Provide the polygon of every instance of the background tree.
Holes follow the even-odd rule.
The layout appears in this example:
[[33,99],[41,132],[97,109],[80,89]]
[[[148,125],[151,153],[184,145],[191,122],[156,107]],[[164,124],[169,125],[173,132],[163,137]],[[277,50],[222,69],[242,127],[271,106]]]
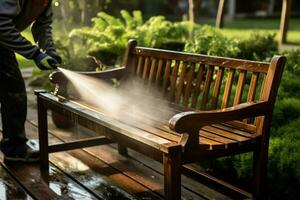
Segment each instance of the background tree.
[[199,18],[200,11],[201,5],[201,0],[189,0],[188,3],[189,3],[189,7],[188,16],[189,20],[194,22],[198,22]]

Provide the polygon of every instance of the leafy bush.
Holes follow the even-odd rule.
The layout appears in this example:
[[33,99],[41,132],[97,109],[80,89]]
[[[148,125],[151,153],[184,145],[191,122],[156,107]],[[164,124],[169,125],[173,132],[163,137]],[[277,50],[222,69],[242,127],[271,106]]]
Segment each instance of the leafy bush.
[[86,43],[89,50],[88,53],[96,57],[102,61],[107,57],[107,54],[115,54],[120,57],[122,56],[127,45],[128,39],[137,39],[140,45],[149,47],[166,48],[175,48],[175,50],[182,50],[185,42],[189,36],[191,28],[194,25],[190,22],[172,22],[168,21],[162,16],[156,16],[152,17],[144,23],[141,11],[133,11],[131,16],[127,11],[123,10],[121,12],[122,19],[109,15],[104,12],[99,12],[97,16],[91,20],[93,21],[93,27],[86,27],[78,29],[75,29],[69,34],[72,39],[79,38]]
[[264,34],[252,33],[249,38],[240,41],[239,46],[240,52],[238,56],[240,58],[242,58],[252,60],[265,60],[273,56],[277,51],[277,43],[275,40],[275,34]]
[[298,76],[300,75],[300,49],[294,49],[287,51],[283,52],[283,56],[284,54],[287,58],[287,62],[285,67],[285,71],[286,70],[291,73]]
[[183,47],[190,34],[190,33],[193,28],[193,23],[191,22],[186,21],[180,22],[174,22],[174,23],[166,20],[164,16],[156,16],[152,17],[147,21],[140,27],[140,34],[141,32],[138,42],[139,40],[140,45],[147,46],[147,47],[164,48],[165,44],[175,43],[182,44],[182,45],[181,49],[172,49],[175,50],[183,50]]
[[270,183],[277,183],[270,186],[272,196],[271,197],[275,199],[279,199],[284,197],[286,199],[299,199],[300,197],[300,159],[300,132],[299,128],[300,118],[299,118],[284,126],[283,126],[278,129],[276,135],[279,136],[274,138],[270,140],[269,157],[269,177]]
[[293,121],[300,117],[300,99],[292,98],[285,98],[285,99],[278,101],[277,101],[274,112],[273,117],[272,123],[272,127],[276,129]]
[[126,11],[122,9],[121,13],[122,19],[117,18],[108,14],[104,12],[99,12],[96,17],[92,19],[93,23],[93,27],[86,27],[78,29],[74,29],[70,34],[70,37],[73,38],[77,37],[82,39],[86,42],[89,49],[89,53],[94,52],[99,50],[103,50],[107,51],[121,55],[126,47],[128,39],[133,38],[138,38],[138,26],[141,26],[143,21],[142,16],[140,11],[133,11],[132,16]]
[[283,76],[281,82],[279,90],[278,98],[280,99],[292,97],[296,98],[300,98],[300,85],[299,76],[292,74],[287,71],[286,71]]
[[231,39],[223,35],[220,30],[217,29],[211,26],[205,25],[198,28],[196,28],[193,35],[192,39],[187,42],[185,47],[185,51],[188,52],[204,54],[211,55],[224,56],[231,57],[235,57],[239,54],[240,50],[238,46],[238,40],[234,39]]

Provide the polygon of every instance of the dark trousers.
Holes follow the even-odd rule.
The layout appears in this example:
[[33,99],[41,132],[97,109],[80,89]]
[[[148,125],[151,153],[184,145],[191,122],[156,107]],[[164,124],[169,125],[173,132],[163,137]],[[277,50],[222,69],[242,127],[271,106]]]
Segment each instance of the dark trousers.
[[25,144],[27,140],[25,134],[25,128],[24,126],[26,118],[27,112],[27,100],[25,84],[18,65],[15,54],[11,51],[0,47],[0,98],[1,110],[2,126],[3,138],[1,142],[1,149],[4,154],[17,154],[25,152]]

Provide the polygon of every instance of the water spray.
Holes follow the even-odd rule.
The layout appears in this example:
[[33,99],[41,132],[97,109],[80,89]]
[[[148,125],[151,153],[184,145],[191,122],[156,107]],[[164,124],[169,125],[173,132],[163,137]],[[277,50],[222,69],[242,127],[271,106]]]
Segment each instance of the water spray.
[[117,87],[103,80],[80,73],[79,73],[62,68],[57,68],[59,69],[50,76],[51,81],[59,85],[59,91],[64,87],[64,94],[60,91],[56,93],[59,95],[67,95],[66,83],[70,83],[78,95],[77,99],[89,105],[103,113],[121,121],[130,123],[138,121],[141,123],[149,124],[151,120],[147,121],[148,119],[164,120],[171,116],[171,112],[167,104],[162,101],[152,101],[160,95],[159,92],[147,86],[141,81],[133,79],[122,83],[120,87]]

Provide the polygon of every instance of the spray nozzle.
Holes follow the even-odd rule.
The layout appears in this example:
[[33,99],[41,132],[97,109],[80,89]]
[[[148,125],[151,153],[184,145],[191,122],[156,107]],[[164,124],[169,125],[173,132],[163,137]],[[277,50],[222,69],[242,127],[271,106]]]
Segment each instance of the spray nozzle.
[[60,69],[61,68],[57,68],[56,70],[52,72],[49,76],[49,78],[52,83],[62,85],[67,84],[68,80],[67,78]]

